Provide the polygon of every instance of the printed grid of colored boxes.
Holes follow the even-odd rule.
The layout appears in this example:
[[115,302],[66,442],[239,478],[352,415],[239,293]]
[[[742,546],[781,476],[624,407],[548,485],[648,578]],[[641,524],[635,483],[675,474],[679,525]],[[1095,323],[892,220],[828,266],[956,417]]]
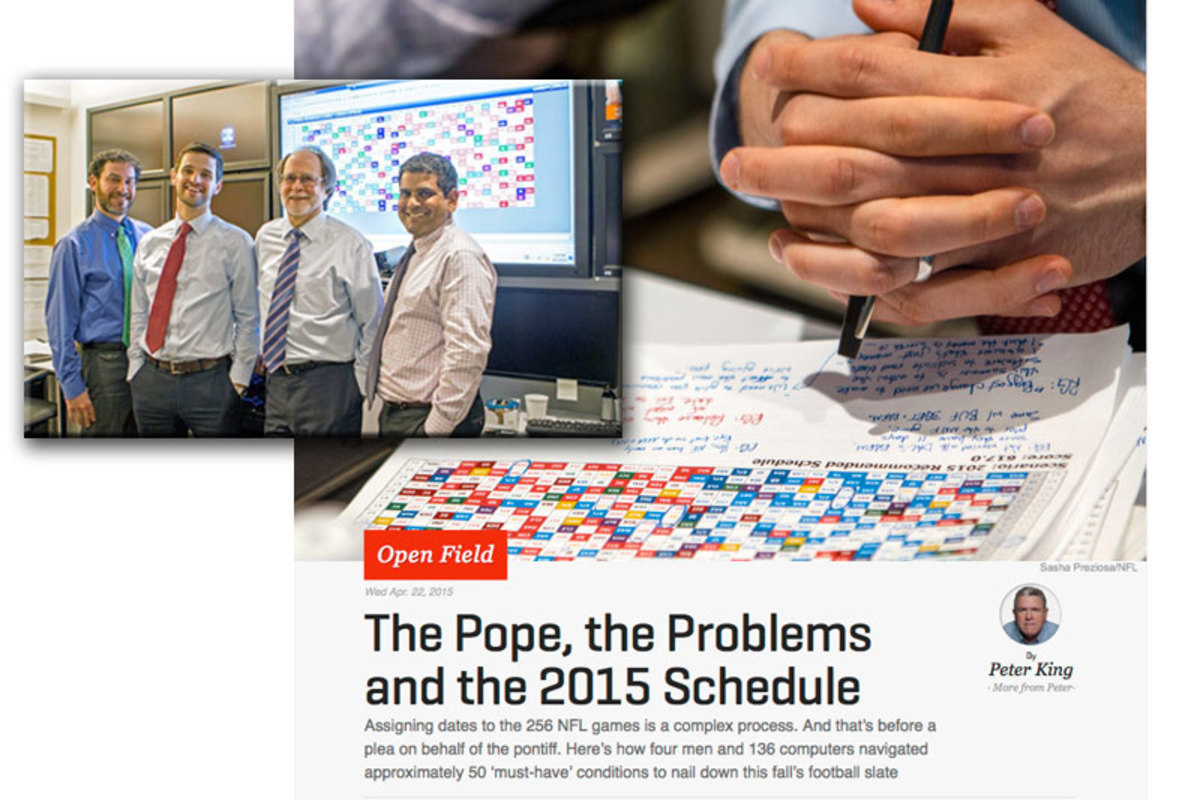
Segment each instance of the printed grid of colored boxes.
[[510,557],[543,560],[657,558],[892,560],[971,557],[1009,516],[1022,492],[1035,491],[1040,475],[1029,472],[960,473],[627,465],[623,464],[520,461],[410,461],[400,473],[368,527],[401,530],[496,528],[507,532]]
[[449,103],[425,109],[406,109],[299,126],[301,143],[320,147],[333,159],[339,175],[339,187],[329,205],[334,213],[395,212],[398,198],[398,167],[410,156],[427,150],[450,158],[459,175],[459,208],[529,208],[535,205],[534,114],[532,94]]

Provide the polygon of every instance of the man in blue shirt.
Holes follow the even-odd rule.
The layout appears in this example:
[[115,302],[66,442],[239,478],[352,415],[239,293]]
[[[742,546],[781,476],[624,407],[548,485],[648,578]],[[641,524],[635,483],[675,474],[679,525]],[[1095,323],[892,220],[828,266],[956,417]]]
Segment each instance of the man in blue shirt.
[[88,184],[97,204],[94,213],[59,241],[53,251],[45,311],[53,362],[66,402],[68,419],[89,436],[136,435],[129,388],[126,381],[129,309],[133,257],[137,244],[151,226],[126,216],[134,200],[141,165],[131,153],[123,150],[108,150],[97,154],[89,164]]
[[1015,594],[1013,612],[1014,620],[1003,625],[1005,632],[1015,642],[1026,645],[1034,645],[1046,642],[1057,632],[1058,624],[1048,620],[1048,607],[1045,593],[1039,588],[1032,586],[1024,586]]

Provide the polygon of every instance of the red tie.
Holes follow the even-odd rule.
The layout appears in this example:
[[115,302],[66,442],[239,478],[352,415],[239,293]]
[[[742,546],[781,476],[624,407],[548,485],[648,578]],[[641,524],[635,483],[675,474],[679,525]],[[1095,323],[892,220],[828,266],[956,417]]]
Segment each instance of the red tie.
[[186,246],[186,236],[192,229],[187,222],[183,221],[170,247],[162,274],[159,280],[150,312],[146,334],[146,346],[151,354],[157,352],[164,344],[167,325],[177,285],[177,277],[184,258]]
[[1097,282],[1061,290],[1059,294],[1063,308],[1056,317],[1018,317],[984,316],[976,318],[977,324],[984,335],[996,335],[1034,333],[1086,333],[1108,329],[1116,324],[1104,281]]
[[[983,316],[977,317],[978,326],[984,335],[997,335],[1027,333],[1083,333],[1099,331],[1115,326],[1116,322],[1104,281],[1098,281],[1090,284],[1069,288],[1058,293],[1063,304],[1060,313],[1054,317],[1015,317]],[[1058,12],[1057,0],[1039,0],[1052,11]]]

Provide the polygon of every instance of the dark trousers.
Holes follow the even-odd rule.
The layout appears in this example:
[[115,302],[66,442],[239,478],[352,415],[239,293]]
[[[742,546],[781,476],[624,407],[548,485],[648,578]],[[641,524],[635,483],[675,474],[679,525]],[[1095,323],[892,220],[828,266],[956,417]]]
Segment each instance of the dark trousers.
[[[381,437],[410,438],[425,437],[424,423],[430,412],[431,407],[405,408],[385,401],[379,420],[379,432]],[[477,394],[466,416],[450,433],[450,437],[461,438],[479,437],[483,429],[485,418],[482,400]]]
[[81,429],[81,435],[91,437],[106,437],[137,436],[137,430],[133,414],[130,388],[126,380],[127,364],[126,350],[120,342],[83,345],[80,350],[83,378],[95,412],[95,421],[90,427]]
[[240,400],[229,378],[229,360],[225,359],[211,369],[185,374],[173,375],[148,361],[139,369],[130,383],[134,413],[139,434],[144,437],[184,436],[189,430],[197,437],[235,436],[240,431]]
[[266,381],[266,420],[264,432],[267,436],[299,436],[310,437],[325,436],[360,437],[362,427],[362,397],[355,375],[353,362],[320,364],[289,375],[280,369],[268,375]]

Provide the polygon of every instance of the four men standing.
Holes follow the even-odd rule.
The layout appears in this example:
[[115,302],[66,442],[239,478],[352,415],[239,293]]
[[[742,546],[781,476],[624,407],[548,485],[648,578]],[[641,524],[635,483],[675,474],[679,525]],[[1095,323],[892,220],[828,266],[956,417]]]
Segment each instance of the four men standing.
[[140,436],[230,436],[240,432],[240,398],[258,361],[266,381],[266,435],[359,436],[364,398],[384,397],[379,433],[386,436],[478,436],[484,424],[479,388],[490,348],[497,273],[480,246],[451,220],[458,201],[456,170],[447,159],[429,152],[412,157],[400,167],[398,216],[413,238],[389,286],[386,307],[372,246],[358,231],[324,213],[338,184],[334,164],[321,150],[304,146],[282,158],[275,169],[284,216],[263,225],[253,243],[244,231],[213,215],[209,205],[222,186],[223,160],[219,150],[196,142],[183,148],[169,177],[175,192],[175,218],[155,230],[127,218],[139,171],[135,158],[122,150],[100,153],[90,166],[89,185],[97,198],[97,212],[56,245],[46,316],[56,365],[67,400],[69,419],[95,435],[129,435],[130,407]]

